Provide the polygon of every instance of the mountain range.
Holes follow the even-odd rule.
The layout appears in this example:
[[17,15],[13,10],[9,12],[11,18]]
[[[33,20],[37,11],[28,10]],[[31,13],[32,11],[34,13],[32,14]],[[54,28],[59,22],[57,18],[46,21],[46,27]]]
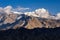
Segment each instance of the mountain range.
[[17,14],[17,12],[13,13],[12,11],[10,14],[4,13],[0,13],[0,30],[15,29],[22,27],[29,29],[40,28],[53,28],[60,27],[60,19],[56,19],[58,20],[50,18],[46,18],[44,15],[44,17],[40,17],[39,15],[35,13],[31,14],[31,15],[26,13],[24,14],[20,13],[22,14]]

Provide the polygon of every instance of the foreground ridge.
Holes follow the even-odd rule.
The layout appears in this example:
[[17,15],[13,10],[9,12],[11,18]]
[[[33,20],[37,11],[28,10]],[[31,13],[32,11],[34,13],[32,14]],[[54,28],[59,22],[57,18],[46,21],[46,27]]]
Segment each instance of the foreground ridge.
[[3,30],[0,31],[0,40],[60,40],[60,30],[59,32],[60,28],[53,28],[55,29],[51,28],[46,29],[48,28],[38,28],[30,29],[22,28],[23,27],[16,29]]

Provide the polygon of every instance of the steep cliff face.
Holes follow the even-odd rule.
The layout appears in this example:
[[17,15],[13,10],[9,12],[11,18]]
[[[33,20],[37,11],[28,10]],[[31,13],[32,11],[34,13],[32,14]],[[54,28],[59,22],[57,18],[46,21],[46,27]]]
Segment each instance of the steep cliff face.
[[40,28],[44,28],[42,27],[47,28],[53,28],[60,27],[60,20],[50,19],[37,17],[30,16],[23,14],[17,15],[19,14],[10,14],[8,15],[0,15],[0,27],[1,31],[3,28],[4,30],[7,29],[14,29],[22,27],[29,29]]
[[29,29],[38,28],[42,28],[42,23],[36,18],[32,17],[29,21],[28,19],[28,23],[25,28]]
[[14,14],[10,14],[6,16],[4,23],[7,23],[5,24],[10,23],[16,22],[15,21],[18,16],[19,15]]
[[27,26],[26,24],[26,28],[30,29],[37,28],[44,28],[42,27],[47,28],[53,28],[60,27],[60,20],[48,19],[41,18],[37,18],[33,17],[33,18],[29,20]]

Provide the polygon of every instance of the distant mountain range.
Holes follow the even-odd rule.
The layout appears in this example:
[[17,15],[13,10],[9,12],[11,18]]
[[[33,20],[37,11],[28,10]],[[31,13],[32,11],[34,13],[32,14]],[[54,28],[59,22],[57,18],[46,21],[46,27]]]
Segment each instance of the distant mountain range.
[[44,15],[42,16],[33,12],[33,14],[31,14],[31,12],[26,13],[16,12],[12,12],[8,13],[0,12],[0,40],[60,40],[60,18],[59,20],[60,16],[57,20],[56,17],[51,17],[53,16],[50,17],[49,15],[49,17],[45,15],[44,17]]
[[[45,18],[33,16],[33,15],[22,14],[18,14],[14,13],[11,12],[11,14],[1,13],[0,14],[0,30],[1,30],[14,29],[22,27],[29,29],[38,28],[53,28],[60,27],[60,20],[58,19],[59,20]],[[35,13],[35,15],[36,15],[36,14]],[[37,16],[38,16],[38,15],[37,14]]]

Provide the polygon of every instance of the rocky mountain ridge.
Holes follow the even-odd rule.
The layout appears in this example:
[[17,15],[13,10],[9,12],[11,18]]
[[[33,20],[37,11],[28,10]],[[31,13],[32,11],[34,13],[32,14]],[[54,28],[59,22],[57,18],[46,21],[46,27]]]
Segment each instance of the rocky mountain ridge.
[[19,28],[22,27],[29,29],[40,28],[44,28],[42,27],[47,28],[53,28],[60,27],[60,20],[51,19],[43,18],[38,17],[30,16],[23,14],[17,15],[19,14],[17,14],[12,13],[8,15],[6,14],[0,14],[0,30],[13,29]]

